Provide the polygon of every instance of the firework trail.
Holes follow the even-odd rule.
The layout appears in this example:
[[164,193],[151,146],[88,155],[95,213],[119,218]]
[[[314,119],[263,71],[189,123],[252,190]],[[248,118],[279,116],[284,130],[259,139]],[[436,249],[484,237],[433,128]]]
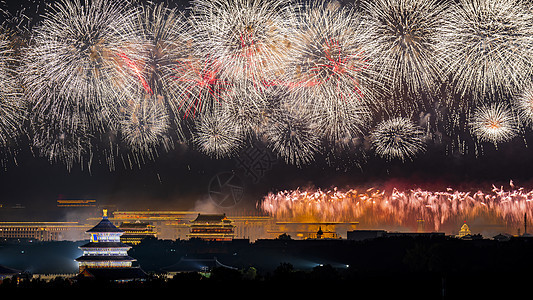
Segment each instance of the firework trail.
[[513,138],[518,134],[518,125],[511,109],[504,103],[492,103],[494,104],[480,106],[475,110],[469,123],[473,135],[483,142],[490,142],[496,144],[511,140]]
[[[373,57],[373,67],[379,77],[378,81],[390,82],[392,90],[402,98],[395,103],[388,104],[389,110],[398,106],[402,110],[411,110],[417,108],[421,93],[427,93],[434,94],[436,90],[442,83],[443,49],[438,47],[438,42],[441,37],[443,22],[442,14],[446,7],[446,3],[434,0],[379,0],[362,2],[364,23],[370,28],[368,37],[373,46],[366,55]],[[409,96],[404,99],[404,91]]]
[[497,99],[504,95],[514,94],[519,87],[531,76],[531,70],[533,38],[533,15],[531,9],[525,1],[517,0],[482,0],[468,1],[462,0],[451,6],[444,17],[445,21],[439,47],[445,50],[447,64],[444,69],[449,71],[449,77],[455,91],[462,97],[471,97],[471,103],[462,103],[465,110],[487,98]]
[[398,159],[403,160],[412,159],[419,153],[425,151],[424,132],[409,119],[407,118],[400,117],[382,121],[371,133],[371,140],[374,151],[378,155],[389,160]]
[[363,220],[369,224],[411,226],[415,227],[415,221],[421,219],[428,224],[432,224],[437,232],[445,223],[480,217],[488,217],[497,222],[509,226],[515,226],[521,223],[525,213],[529,219],[533,214],[533,191],[526,191],[522,189],[507,191],[502,188],[493,187],[492,192],[468,192],[449,189],[445,191],[428,191],[420,189],[405,191],[394,189],[388,193],[372,188],[361,191],[354,189],[343,191],[337,189],[327,190],[299,190],[281,191],[277,193],[270,193],[258,203],[258,207],[278,220],[291,221],[298,221],[311,220],[329,222],[350,222]]

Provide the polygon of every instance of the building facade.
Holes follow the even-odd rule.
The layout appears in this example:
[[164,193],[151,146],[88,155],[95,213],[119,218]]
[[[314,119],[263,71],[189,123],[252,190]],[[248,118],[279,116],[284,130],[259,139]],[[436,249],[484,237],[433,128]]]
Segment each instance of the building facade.
[[234,239],[234,225],[232,224],[232,220],[228,219],[225,214],[199,214],[195,219],[191,221],[189,238],[196,238],[204,240],[213,241],[228,241]]
[[52,241],[75,240],[80,240],[84,239],[84,233],[88,228],[88,226],[82,225],[76,222],[0,222],[0,239],[14,239],[34,241]]

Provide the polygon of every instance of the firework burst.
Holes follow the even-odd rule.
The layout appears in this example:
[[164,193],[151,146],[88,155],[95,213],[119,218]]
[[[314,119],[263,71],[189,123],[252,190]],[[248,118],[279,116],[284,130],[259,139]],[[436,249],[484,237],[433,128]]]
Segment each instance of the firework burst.
[[363,40],[364,32],[357,14],[353,10],[330,3],[315,1],[300,14],[301,25],[298,31],[298,54],[292,62],[291,70],[287,75],[285,81],[294,93],[298,94],[301,103],[294,104],[322,118],[320,131],[330,141],[335,143],[347,137],[351,138],[361,133],[369,120],[370,115],[367,106],[377,104],[371,103],[373,98],[366,85],[369,78],[367,69],[369,64],[365,53]]
[[85,115],[72,111],[77,107],[72,106],[65,109],[65,114],[60,122],[51,114],[41,114],[34,119],[31,125],[31,140],[32,144],[37,150],[37,154],[47,159],[51,163],[59,163],[64,164],[69,172],[75,164],[79,163],[81,168],[85,166],[90,167],[94,153],[92,142],[94,137],[86,126],[87,121],[76,119]]
[[513,107],[515,107],[517,111],[519,122],[519,124],[523,126],[530,127],[533,125],[533,85],[530,84],[525,87],[522,92],[516,95],[513,99]]
[[480,106],[475,110],[469,123],[471,129],[471,133],[481,141],[484,142],[490,142],[496,144],[508,141],[515,137],[518,133],[516,120],[513,113],[509,107],[509,106],[504,103],[492,103],[494,104]]
[[21,92],[20,85],[17,78],[15,67],[16,61],[9,37],[10,36],[4,28],[0,27],[0,147],[6,147],[11,146],[14,139],[22,133],[22,124],[25,119],[25,108]]
[[181,85],[175,80],[184,76],[176,71],[181,69],[186,65],[189,71],[193,42],[193,38],[190,32],[190,26],[182,12],[175,8],[166,7],[162,3],[158,4],[151,3],[142,7],[142,13],[138,15],[137,25],[143,37],[143,59],[137,61],[142,71],[139,81],[146,94],[151,95],[163,100],[163,105],[169,108],[169,112],[173,114],[179,137],[183,136],[180,119],[183,112]]
[[173,76],[179,91],[176,95],[176,99],[178,110],[182,116],[186,118],[199,112],[210,111],[216,106],[220,106],[224,102],[229,90],[232,90],[232,84],[226,80],[221,79],[221,69],[220,64],[208,59],[199,58],[177,63],[173,68],[174,74]]
[[412,159],[421,152],[425,151],[424,132],[418,127],[408,118],[399,117],[383,121],[375,128],[371,134],[371,140],[372,146],[376,154],[389,160],[398,159],[402,160]]
[[124,111],[124,115],[120,121],[120,131],[127,146],[135,152],[146,154],[150,154],[159,147],[168,143],[169,118],[163,102],[162,97],[142,97],[142,95],[130,101]]
[[272,112],[263,133],[267,141],[267,145],[276,153],[285,160],[286,163],[298,166],[309,164],[314,160],[315,153],[319,152],[321,141],[320,137],[316,133],[318,125],[317,121],[312,115],[304,114],[301,110],[281,107]]
[[[446,8],[445,3],[434,0],[379,0],[377,1],[365,1],[362,5],[364,9],[363,17],[365,24],[371,28],[369,36],[370,41],[374,46],[369,51],[368,55],[373,57],[373,67],[378,75],[380,81],[389,81],[394,92],[401,95],[406,92],[410,95],[417,95],[423,92],[433,93],[442,81],[443,49],[437,47],[438,41],[441,37],[441,28],[443,24],[442,13]],[[417,103],[412,103],[403,98],[395,105],[400,105],[403,110],[418,106]],[[420,97],[409,97],[417,100]]]
[[223,79],[234,81],[245,80],[259,86],[264,81],[270,81],[276,75],[283,73],[287,60],[294,52],[291,30],[294,25],[294,15],[292,2],[285,0],[268,1],[264,0],[232,0],[228,1],[218,0],[212,1],[194,0],[192,8],[193,23],[198,41],[201,56],[206,54],[222,65]]
[[446,59],[448,63],[444,68],[449,71],[450,81],[459,95],[473,98],[471,103],[462,103],[467,108],[476,104],[486,98],[496,98],[503,95],[515,94],[517,88],[531,76],[531,65],[533,57],[533,13],[524,0],[480,0],[470,1],[462,0],[448,8],[445,18],[445,23],[439,47],[446,49]]
[[77,117],[77,119],[89,122],[86,126],[88,130],[99,130],[104,131],[107,126],[116,125],[117,112],[121,102],[120,90],[131,83],[123,70],[128,68],[128,61],[123,61],[124,56],[134,61],[136,54],[128,52],[133,42],[138,40],[130,20],[134,18],[135,10],[112,1],[105,0],[85,1],[76,0],[74,1],[62,1],[53,3],[43,17],[41,24],[33,30],[32,42],[26,50],[20,71],[22,75],[25,95],[32,105],[32,114],[36,116],[46,113],[52,114],[60,120],[67,114],[66,107],[76,106],[67,113],[84,113],[87,117]]
[[203,153],[214,158],[221,158],[230,157],[236,154],[238,149],[242,146],[244,139],[243,133],[238,126],[236,127],[232,118],[220,107],[219,107],[207,113],[203,114],[195,121],[196,129],[194,133],[193,142],[199,149]]

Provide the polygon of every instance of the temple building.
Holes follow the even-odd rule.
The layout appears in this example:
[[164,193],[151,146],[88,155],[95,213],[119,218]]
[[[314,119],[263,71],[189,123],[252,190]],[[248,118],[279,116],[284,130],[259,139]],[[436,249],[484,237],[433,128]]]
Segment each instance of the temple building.
[[195,219],[191,221],[189,238],[198,238],[203,240],[214,241],[231,241],[234,237],[234,225],[232,224],[232,220],[228,219],[225,214],[199,214]]
[[130,245],[137,245],[147,238],[157,238],[157,234],[155,230],[155,226],[154,226],[146,222],[135,221],[137,222],[124,222],[118,227],[125,232],[121,235],[120,240],[122,243]]
[[472,235],[472,234],[467,224],[465,223],[464,223],[459,231],[459,235],[458,233],[457,237],[462,238],[464,238]]
[[132,247],[121,242],[120,238],[124,231],[118,228],[109,221],[107,215],[107,210],[103,210],[103,219],[95,226],[86,232],[90,235],[90,242],[79,247],[83,251],[83,255],[75,259],[79,264],[79,278],[100,278],[118,281],[123,281],[139,279],[143,279],[146,275],[140,268],[132,265],[136,260],[128,255],[128,250]]

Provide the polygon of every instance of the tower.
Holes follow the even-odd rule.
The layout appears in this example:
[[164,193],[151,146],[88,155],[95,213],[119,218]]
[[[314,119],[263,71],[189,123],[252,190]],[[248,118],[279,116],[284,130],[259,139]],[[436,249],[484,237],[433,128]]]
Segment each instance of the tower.
[[96,226],[85,232],[90,235],[90,242],[79,247],[83,251],[83,255],[75,259],[79,264],[80,277],[102,277],[107,279],[120,280],[130,280],[144,277],[145,273],[138,267],[133,267],[132,263],[137,260],[128,255],[128,250],[132,247],[121,242],[120,237],[124,232],[115,226],[107,217],[107,210],[104,209],[102,219]]

